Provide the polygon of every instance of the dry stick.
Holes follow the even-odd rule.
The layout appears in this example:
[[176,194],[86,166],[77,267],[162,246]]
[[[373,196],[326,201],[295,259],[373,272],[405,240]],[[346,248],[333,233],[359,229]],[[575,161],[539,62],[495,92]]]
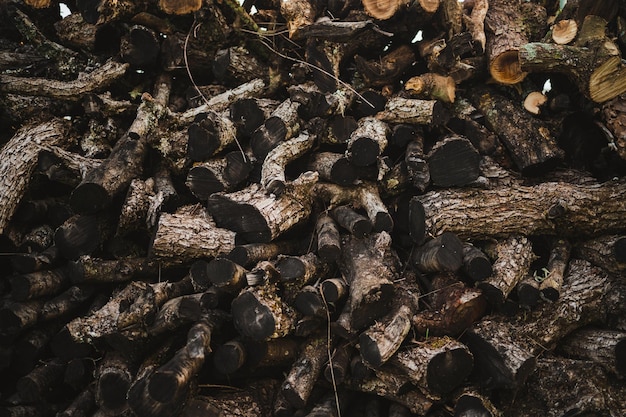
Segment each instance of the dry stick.
[[84,256],[75,261],[69,263],[69,274],[73,283],[118,283],[128,281],[134,278],[149,278],[157,275],[158,271],[158,264],[151,259],[145,258],[130,258],[115,260],[105,260]]
[[540,290],[544,297],[552,301],[556,301],[560,295],[566,268],[570,258],[571,246],[567,240],[563,239],[556,239],[552,247],[546,268],[548,272],[546,277],[540,283]]
[[64,147],[69,146],[71,138],[67,133],[68,124],[61,120],[54,119],[43,123],[31,123],[24,126],[3,146],[0,152],[0,197],[0,233],[4,232],[20,201],[29,184],[31,176],[37,165],[38,155],[43,146],[59,146]]

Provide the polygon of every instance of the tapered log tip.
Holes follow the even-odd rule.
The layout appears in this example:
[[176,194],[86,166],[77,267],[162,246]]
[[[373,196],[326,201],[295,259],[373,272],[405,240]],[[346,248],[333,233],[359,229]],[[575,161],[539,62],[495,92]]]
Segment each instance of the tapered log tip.
[[274,333],[276,324],[273,315],[268,307],[260,303],[258,299],[250,292],[244,292],[234,299],[231,306],[233,319],[235,327],[239,330],[242,335],[258,341],[267,340]]
[[110,198],[106,190],[101,185],[94,183],[82,183],[76,187],[70,196],[70,206],[75,213],[80,214],[95,214],[105,209],[110,202]]

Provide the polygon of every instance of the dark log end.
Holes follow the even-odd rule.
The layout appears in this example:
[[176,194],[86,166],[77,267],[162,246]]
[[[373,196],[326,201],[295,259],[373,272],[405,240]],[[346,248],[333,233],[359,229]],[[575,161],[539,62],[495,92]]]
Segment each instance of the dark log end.
[[238,273],[238,265],[232,261],[224,258],[216,258],[209,262],[206,267],[206,274],[211,283],[218,287],[222,287],[231,284],[236,284],[232,281]]
[[218,226],[235,231],[244,239],[250,242],[269,242],[271,239],[271,232],[263,216],[253,207],[249,205],[235,203],[224,197],[219,195],[213,195],[208,198],[207,208],[215,220]]
[[329,126],[330,133],[335,140],[340,143],[345,143],[349,138],[352,133],[357,127],[357,123],[354,117],[348,116],[335,116],[330,119]]
[[248,292],[244,292],[232,301],[232,313],[235,326],[241,333],[241,334],[254,340],[266,340],[274,333],[276,324],[273,316],[268,307],[260,303],[252,293]]
[[231,374],[240,369],[244,364],[246,360],[246,351],[244,346],[241,342],[235,341],[230,341],[216,348],[213,357],[213,362],[216,369],[219,372],[226,375]]
[[353,142],[350,148],[349,159],[352,164],[360,167],[372,165],[377,161],[380,151],[378,143],[370,138],[364,137],[360,137]]
[[336,161],[330,171],[331,180],[337,184],[345,186],[354,184],[354,183],[358,178],[358,172],[350,162],[346,158],[342,158]]
[[505,301],[505,296],[501,289],[488,282],[478,282],[477,287],[482,291],[486,298],[489,303],[493,306],[501,306]]
[[373,324],[375,320],[380,318],[388,312],[393,301],[394,293],[394,284],[390,282],[388,283],[383,283],[371,289],[369,293],[365,295],[363,299],[367,301],[358,306],[353,306],[351,317],[351,325],[353,329],[362,329]]
[[539,302],[541,298],[541,292],[538,287],[539,286],[530,285],[523,283],[519,283],[517,290],[518,300],[521,305],[526,306],[532,308],[536,307]]
[[230,118],[238,127],[241,133],[247,136],[251,135],[265,120],[264,112],[258,107],[256,100],[252,99],[244,99],[234,102],[230,107]]
[[278,143],[284,141],[286,137],[287,131],[287,127],[282,119],[278,117],[271,117],[266,120],[265,125],[269,136],[273,139],[274,143]]
[[450,392],[464,381],[468,377],[472,370],[473,366],[473,356],[465,349],[456,349],[448,350],[434,357],[429,363],[427,373],[427,382],[429,389],[438,394],[445,394]]
[[97,396],[99,405],[104,409],[112,411],[121,411],[126,405],[126,395],[130,387],[130,381],[121,374],[113,373],[108,373],[101,376],[98,382],[98,391]]
[[361,356],[366,363],[370,366],[374,368],[379,368],[382,364],[382,358],[378,349],[378,345],[375,340],[370,337],[366,332],[365,332],[360,335],[359,340],[360,352]]
[[467,275],[474,281],[481,281],[492,275],[492,265],[490,261],[485,257],[476,257],[464,263],[464,270]]
[[207,199],[211,194],[225,190],[224,189],[224,185],[215,175],[212,171],[202,166],[197,166],[190,169],[188,175],[186,183],[190,190],[199,200],[203,201]]
[[433,105],[432,116],[432,124],[439,126],[444,125],[448,122],[451,117],[451,113],[444,104],[444,102],[438,101]]
[[254,166],[253,161],[247,156],[240,151],[233,151],[226,154],[227,165],[223,173],[224,179],[231,185],[237,185],[247,179]]
[[326,308],[319,292],[314,286],[308,286],[298,293],[294,301],[294,307],[301,313],[308,316],[313,316],[325,318],[326,316]]
[[28,299],[31,292],[31,281],[25,277],[21,275],[15,275],[10,277],[11,295],[12,298],[18,301],[24,301]]
[[208,266],[208,262],[201,260],[196,260],[191,266],[189,272],[190,277],[193,283],[197,288],[197,290],[205,290],[209,288],[212,283],[208,274],[207,268]]
[[374,224],[374,232],[382,232],[384,231],[390,233],[392,232],[394,224],[393,220],[390,214],[384,212],[380,212],[376,214]]
[[209,158],[213,155],[220,145],[220,141],[218,136],[215,131],[215,128],[208,119],[205,119],[189,126],[188,131],[187,154],[190,160],[196,162],[203,161]]
[[410,200],[409,205],[409,233],[411,237],[415,243],[420,244],[424,241],[425,237],[426,227],[425,221],[426,221],[425,215],[425,211],[422,203],[415,197]]
[[305,266],[299,258],[295,257],[285,257],[276,262],[276,268],[279,272],[282,281],[293,281],[301,277],[303,277],[306,272]]
[[329,279],[322,282],[321,287],[324,298],[328,303],[333,303],[337,301],[342,298],[345,294],[347,290],[347,286],[345,282],[340,279],[335,278],[333,279]]
[[161,372],[157,371],[149,377],[148,387],[147,387],[149,395],[152,399],[162,403],[167,403],[173,400],[178,390],[178,379],[175,374],[167,372]]
[[615,241],[614,247],[613,251],[616,259],[619,263],[626,263],[626,237],[621,237]]
[[86,182],[79,185],[71,193],[69,202],[72,209],[75,213],[82,214],[93,214],[102,211],[108,206],[111,201],[111,199],[106,190],[99,184]]
[[483,403],[478,397],[470,395],[462,395],[457,401],[454,410],[454,417],[495,417],[487,407]]
[[372,89],[368,89],[360,93],[360,97],[355,100],[356,105],[355,112],[359,118],[361,117],[372,116],[384,109],[387,99],[379,92]]
[[616,344],[615,349],[615,357],[616,369],[619,375],[623,377],[626,376],[626,339],[622,339]]
[[470,141],[464,138],[457,138],[452,140],[448,139],[445,143],[429,154],[428,163],[430,175],[433,184],[441,187],[462,186],[470,183],[476,180],[480,174],[480,156],[478,152],[472,145]]
[[261,127],[255,130],[250,139],[250,146],[255,157],[260,161],[264,160],[267,155],[280,141],[273,136],[271,136],[265,126],[261,126]]
[[101,237],[98,225],[98,219],[92,215],[80,215],[70,219],[56,230],[54,237],[55,244],[62,256],[69,260],[75,260],[83,255],[90,254],[99,246]]
[[560,293],[558,289],[549,287],[546,287],[541,290],[542,295],[546,298],[551,301],[556,301],[560,298]]

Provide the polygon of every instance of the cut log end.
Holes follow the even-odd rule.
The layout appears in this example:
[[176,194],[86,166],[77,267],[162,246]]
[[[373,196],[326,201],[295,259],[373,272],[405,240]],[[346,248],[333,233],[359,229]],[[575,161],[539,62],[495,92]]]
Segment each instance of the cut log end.
[[368,166],[373,164],[377,161],[380,151],[378,143],[370,138],[362,137],[355,140],[352,145],[349,156],[350,162],[357,166]]
[[255,340],[267,340],[274,333],[276,324],[275,320],[269,308],[261,303],[252,293],[242,293],[232,303],[232,312],[235,325],[241,332],[245,336]]
[[175,397],[179,384],[178,378],[175,374],[168,372],[158,372],[158,371],[149,377],[148,390],[151,398],[162,403],[168,403]]
[[399,9],[403,5],[407,3],[403,0],[363,0],[363,5],[367,14],[379,20],[385,20],[390,19]]
[[524,108],[530,113],[535,115],[539,115],[542,111],[542,107],[547,103],[547,97],[542,93],[538,91],[530,92],[526,97],[524,101]]
[[104,409],[112,411],[121,411],[126,405],[126,395],[130,387],[130,381],[122,375],[114,373],[109,373],[101,376],[98,382],[98,404]]
[[255,242],[268,242],[272,239],[272,235],[266,221],[256,208],[247,204],[239,204],[219,195],[212,195],[208,200],[208,206],[216,221],[220,227],[236,231],[242,237],[248,241]]
[[557,44],[563,45],[568,44],[575,38],[578,32],[578,27],[576,21],[573,19],[563,19],[556,23],[552,29],[552,37],[553,41]]
[[516,84],[524,80],[527,74],[521,70],[521,66],[519,60],[519,54],[517,50],[511,50],[502,53],[493,59],[490,64],[490,73],[494,80],[503,84]]
[[202,7],[202,0],[159,0],[159,8],[164,12],[168,14],[181,15],[188,14],[194,12],[198,10]]
[[109,204],[111,200],[106,190],[100,184],[94,183],[82,183],[74,189],[70,197],[70,206],[75,213],[82,214],[93,214],[104,210]]
[[429,362],[427,373],[427,379],[428,387],[434,392],[441,394],[446,394],[459,385],[468,377],[472,370],[473,366],[473,357],[466,349],[456,348],[457,349],[447,350],[436,356]]

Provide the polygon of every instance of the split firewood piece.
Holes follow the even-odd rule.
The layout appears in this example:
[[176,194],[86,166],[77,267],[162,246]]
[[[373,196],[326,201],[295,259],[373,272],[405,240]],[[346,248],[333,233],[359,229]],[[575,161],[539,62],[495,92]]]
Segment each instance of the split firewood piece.
[[[573,80],[583,94],[598,104],[614,98],[626,91],[626,71],[621,63],[619,49],[605,34],[607,22],[602,17],[590,15],[586,17],[580,30],[577,41],[572,45],[562,45],[546,43],[528,43],[520,46],[517,63],[523,71],[557,72],[563,73]],[[572,59],[576,59],[576,62],[589,62],[585,65],[571,65]]]
[[92,414],[96,406],[95,400],[94,385],[90,384],[79,393],[66,408],[57,414],[58,417],[86,417]]
[[406,147],[405,162],[411,182],[411,185],[416,188],[419,192],[423,192],[430,183],[430,175],[429,168],[423,148],[423,138],[420,136],[416,136],[413,140],[408,143]]
[[204,309],[204,300],[205,296],[204,293],[195,293],[172,298],[163,304],[159,309],[155,317],[148,330],[150,336],[161,334],[178,328],[185,324],[195,322],[200,319]]
[[623,128],[626,124],[626,95],[622,94],[604,103],[601,110],[601,117],[610,134],[608,136],[612,136],[608,141],[614,145],[614,148],[622,160],[626,160],[626,132]]
[[263,80],[257,78],[225,92],[214,96],[209,99],[203,104],[176,115],[176,122],[181,126],[188,125],[193,122],[197,115],[211,111],[218,113],[229,108],[230,105],[239,100],[258,97],[262,94],[266,86]]
[[223,157],[213,158],[207,161],[195,163],[188,171],[187,178],[185,183],[190,190],[200,201],[204,201],[213,193],[224,191],[231,191],[248,177],[254,165],[253,155],[250,153],[243,153],[239,151],[231,151]]
[[389,366],[385,366],[374,371],[372,375],[369,375],[363,378],[355,378],[353,374],[351,379],[345,383],[350,389],[361,392],[368,393],[391,400],[407,407],[413,413],[419,415],[426,415],[437,399],[425,394],[420,388],[413,385],[407,376],[399,371]]
[[71,137],[68,133],[68,125],[62,120],[54,119],[47,122],[26,124],[0,149],[0,158],[3,162],[0,166],[0,196],[0,233],[4,231],[15,212],[29,184],[32,174],[37,166],[38,156],[43,147],[52,146],[66,147],[70,145]]
[[[522,81],[526,75],[519,66],[518,53],[520,47],[528,43],[528,30],[522,14],[521,3],[517,1],[510,2],[503,0],[490,0],[484,21],[487,34],[485,47],[485,51],[489,59],[489,70],[493,79],[500,83],[507,84],[515,84]],[[501,30],[504,26],[508,30]]]
[[73,283],[77,284],[90,283],[117,283],[129,281],[134,278],[150,278],[158,275],[159,267],[153,260],[145,258],[130,258],[115,260],[106,260],[84,256],[75,261],[69,263],[69,275]]
[[340,234],[337,225],[331,216],[325,212],[321,212],[317,219],[315,231],[316,235],[317,253],[321,258],[327,262],[335,261],[339,259],[341,252],[341,243]]
[[455,94],[456,86],[454,81],[455,80],[448,76],[444,76],[434,73],[428,73],[417,76],[415,76],[406,81],[404,87],[410,94],[420,98],[439,100],[448,103],[453,103],[455,100]]
[[553,244],[546,268],[547,272],[540,284],[540,290],[543,296],[552,301],[555,301],[559,298],[564,280],[567,265],[569,261],[571,250],[571,245],[566,239],[556,239]]
[[389,84],[393,85],[415,61],[416,57],[411,47],[405,44],[403,44],[380,58],[373,60],[367,60],[357,54],[354,58],[357,70],[362,75],[366,85],[374,87],[382,87]]
[[384,110],[375,115],[377,119],[390,123],[406,123],[422,125],[442,125],[446,123],[449,118],[449,113],[443,104],[437,100],[430,100],[410,99],[398,97],[392,97],[385,105]]
[[0,74],[0,91],[4,93],[10,93],[28,96],[39,96],[48,97],[60,100],[78,101],[88,94],[105,88],[124,75],[129,66],[127,63],[120,63],[110,60],[87,75],[76,80],[72,81],[60,81],[42,78],[28,77],[18,77],[4,74]]
[[356,207],[364,209],[370,221],[374,227],[374,230],[378,232],[382,231],[391,232],[393,228],[393,220],[387,208],[381,199],[376,184],[365,182],[357,186],[351,187],[342,187],[338,185],[327,183],[320,183],[314,189],[315,194],[325,205],[331,209],[340,205],[350,204]]
[[480,174],[480,156],[478,152],[467,138],[459,135],[453,135],[445,138],[437,142],[432,148],[427,157],[430,176],[433,184],[441,187],[462,186],[470,183],[476,180]]
[[512,235],[506,239],[497,243],[492,249],[494,261],[492,267],[493,271],[490,277],[477,283],[477,287],[481,289],[491,304],[498,305],[502,304],[519,282],[529,274],[531,264],[536,257],[533,252],[531,243],[525,236],[517,235]]
[[486,124],[492,131],[496,133],[510,153],[513,160],[523,174],[538,174],[554,166],[564,155],[563,150],[559,148],[553,135],[547,125],[540,120],[523,111],[522,107],[502,96],[485,89],[473,89],[470,96],[474,103],[485,117]]
[[199,10],[202,6],[203,1],[199,0],[159,0],[158,5],[159,9],[168,14],[181,15],[192,13]]
[[272,113],[270,117],[252,134],[250,141],[250,145],[255,156],[260,160],[264,160],[268,153],[281,142],[290,139],[299,133],[301,126],[301,121],[297,111],[301,104],[288,99],[280,104]]
[[568,356],[581,359],[590,360],[600,365],[607,371],[620,378],[626,377],[626,332],[615,330],[608,330],[593,328],[584,328],[575,331],[559,342],[557,350]]
[[318,178],[318,173],[309,171],[302,174],[295,180],[287,184],[284,193],[278,196],[272,194],[268,195],[260,184],[255,183],[241,190],[230,193],[217,193],[208,198],[207,209],[213,216],[218,226],[232,230],[250,242],[269,242],[307,218],[310,214],[312,201],[312,190]]
[[429,298],[429,309],[417,312],[412,319],[414,329],[418,334],[431,336],[454,335],[460,334],[483,316],[487,308],[487,301],[479,289],[468,287],[451,275],[447,274],[437,274],[432,280],[430,290],[432,294]]
[[256,381],[247,383],[245,387],[231,390],[225,390],[216,392],[209,395],[196,395],[188,400],[180,414],[181,417],[195,417],[215,415],[226,417],[267,416],[272,415],[273,401],[279,388],[279,381],[272,379],[261,379]]
[[284,192],[286,182],[285,169],[288,164],[294,161],[303,155],[311,149],[315,141],[315,137],[309,134],[305,131],[298,136],[280,143],[268,153],[263,163],[261,173],[261,182],[267,193],[280,196]]
[[157,81],[155,99],[146,92],[142,97],[142,102],[137,111],[137,116],[125,135],[119,139],[108,158],[99,166],[87,172],[82,181],[73,191],[70,198],[70,205],[75,212],[85,214],[98,212],[108,207],[114,197],[126,189],[133,179],[137,177],[143,170],[143,161],[148,149],[148,141],[147,136],[154,130],[157,123],[165,114],[170,91],[170,80],[161,76]]
[[307,404],[315,384],[321,374],[323,366],[327,360],[327,353],[332,343],[326,336],[326,332],[311,336],[305,343],[298,358],[293,364],[281,386],[280,390],[285,399],[296,409],[303,409]]
[[[516,391],[514,405],[507,408],[505,415],[513,417],[521,417],[535,414],[540,415],[567,415],[567,413],[576,413],[606,415],[621,415],[626,407],[622,387],[611,383],[611,376],[605,372],[601,367],[589,361],[569,359],[555,356],[542,356],[538,361],[536,369],[522,388]],[[508,395],[504,401],[508,404],[513,404],[513,400]],[[567,386],[569,389],[560,389]]]
[[622,235],[607,235],[579,242],[574,246],[574,252],[577,256],[605,269],[607,271],[614,274],[622,274],[626,268],[626,236]]
[[244,98],[233,102],[229,107],[230,118],[235,124],[239,132],[245,136],[249,136],[268,119],[279,104],[279,102],[274,100],[263,98]]
[[437,395],[443,395],[449,393],[462,383],[469,375],[473,367],[473,358],[467,347],[461,343],[447,336],[429,338],[423,341],[414,343],[410,346],[400,351],[390,360],[390,364],[405,373],[414,384],[426,388]]
[[471,388],[464,390],[456,399],[454,410],[454,416],[479,415],[486,417],[500,417],[502,414],[495,406],[488,397]]
[[108,350],[105,354],[96,371],[96,377],[95,398],[97,406],[108,415],[118,415],[128,408],[127,399],[127,393],[131,385],[134,375],[133,363],[125,356],[119,352],[112,350]]
[[[230,260],[223,258],[216,258],[208,263],[206,266],[206,276],[208,283],[230,294],[238,294],[240,290],[248,285],[246,278],[248,272],[245,268]],[[209,285],[205,285],[201,282],[199,283],[203,286],[209,287]]]
[[203,207],[198,208],[189,212],[176,214],[162,213],[159,219],[151,250],[154,257],[171,260],[178,263],[186,263],[198,258],[209,258],[230,252],[235,246],[235,232],[230,230],[216,227]]
[[96,287],[86,286],[72,286],[57,296],[50,299],[44,302],[39,313],[39,319],[42,321],[50,321],[58,318],[70,316],[69,314],[83,307],[86,302],[92,299],[96,291]]
[[21,399],[28,403],[32,403],[43,402],[46,398],[50,398],[59,394],[59,388],[63,378],[65,367],[65,363],[57,359],[48,361],[40,365],[24,376],[18,379],[16,386],[16,391]]
[[415,277],[410,278],[405,275],[406,281],[400,281],[396,286],[396,300],[391,311],[360,335],[359,339],[360,353],[364,363],[373,368],[378,368],[389,360],[396,352],[405,339],[411,329],[413,316],[419,309],[420,289],[414,281]]
[[283,2],[280,3],[280,12],[287,22],[287,26],[289,31],[289,38],[296,40],[300,39],[299,29],[314,23],[316,16],[316,12],[314,4],[308,0],[293,0],[295,1]]
[[215,59],[213,63],[213,74],[217,80],[222,81],[226,80],[241,83],[248,82],[254,79],[265,79],[269,76],[267,67],[260,63],[257,58],[244,47],[240,46],[235,46],[225,49],[218,50],[215,55]]
[[[445,230],[455,233],[462,239],[477,239],[489,237],[505,237],[513,233],[528,235],[541,234],[571,236],[595,235],[620,230],[622,226],[615,216],[624,210],[617,202],[626,197],[626,186],[618,181],[601,184],[573,184],[562,182],[546,182],[531,186],[514,184],[509,187],[501,186],[486,190],[441,190],[412,198],[410,208],[415,236],[436,235]],[[462,219],[453,214],[460,212],[464,214]]]
[[249,267],[261,261],[274,258],[281,254],[293,254],[302,253],[302,248],[303,244],[301,241],[287,240],[264,243],[254,243],[235,246],[227,256],[227,258],[244,267]]
[[358,122],[358,126],[352,133],[347,143],[346,158],[353,164],[357,166],[367,166],[376,162],[378,158],[387,147],[390,130],[386,123],[371,117],[363,117]]
[[356,237],[361,238],[369,234],[372,230],[373,226],[370,220],[354,210],[351,207],[343,205],[334,208],[331,213],[332,217],[336,220],[337,224],[345,229]]
[[226,110],[221,112],[210,111],[206,113],[199,114],[195,117],[194,122],[189,126],[188,131],[189,137],[187,145],[187,155],[193,162],[203,161],[216,154],[237,141],[237,131],[235,126],[229,117],[229,111]]
[[382,232],[365,239],[359,239],[349,236],[343,244],[342,262],[340,267],[350,287],[350,329],[359,330],[370,325],[385,314],[393,301],[394,293],[394,282],[397,276],[396,254],[391,250],[391,236],[386,232]]
[[11,289],[10,297],[15,300],[20,301],[24,301],[45,296],[54,295],[59,293],[69,286],[70,281],[68,272],[66,268],[57,268],[59,269],[39,271],[28,274],[14,275],[9,278]]
[[261,285],[249,287],[242,291],[232,302],[232,313],[234,326],[242,336],[260,341],[283,337],[289,334],[293,331],[296,316],[295,311],[278,296],[275,284],[267,282]]
[[491,260],[477,247],[467,242],[463,242],[463,272],[474,281],[481,281],[492,275],[493,270]]
[[430,240],[415,250],[412,257],[413,265],[421,271],[426,272],[438,272],[449,271],[454,272],[461,268],[463,261],[463,244],[454,233],[444,232],[444,233]]
[[[211,351],[210,345],[213,333],[223,320],[221,315],[213,314],[203,318],[191,327],[187,336],[187,344],[177,351],[171,359],[146,377],[145,389],[143,394],[153,401],[166,405],[170,408],[171,415],[175,415],[183,406],[191,385],[205,362],[207,356]],[[134,407],[129,397],[130,406],[136,411],[142,409]]]

